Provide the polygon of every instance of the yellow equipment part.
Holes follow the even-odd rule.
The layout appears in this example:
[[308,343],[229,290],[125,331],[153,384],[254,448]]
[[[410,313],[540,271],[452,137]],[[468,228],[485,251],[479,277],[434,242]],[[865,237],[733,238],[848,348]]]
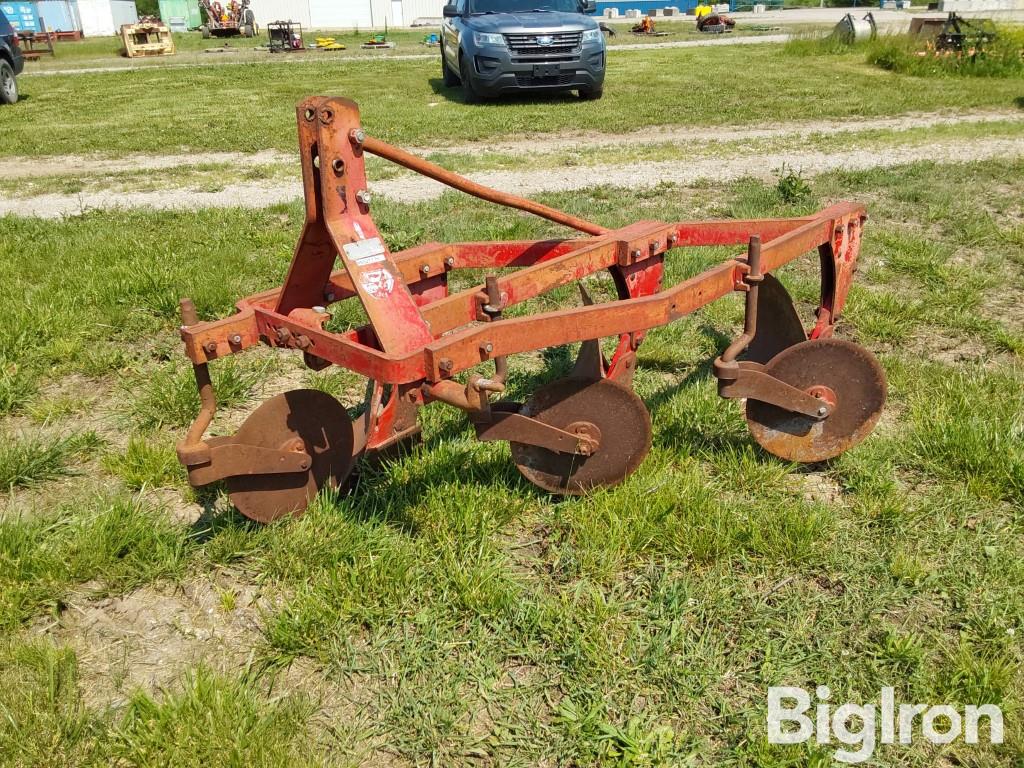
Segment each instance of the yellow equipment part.
[[318,37],[316,40],[316,48],[326,50],[345,50],[346,46],[342,43],[338,43],[334,37]]

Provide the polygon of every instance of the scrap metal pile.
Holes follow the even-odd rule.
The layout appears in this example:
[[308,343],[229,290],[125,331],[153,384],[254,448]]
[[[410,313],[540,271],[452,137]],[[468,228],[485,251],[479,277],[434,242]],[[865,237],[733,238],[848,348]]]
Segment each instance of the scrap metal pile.
[[[878,421],[886,396],[886,377],[873,355],[857,343],[831,338],[854,274],[866,210],[857,203],[839,203],[808,217],[785,219],[678,222],[640,221],[613,230],[541,204],[484,187],[365,134],[356,103],[340,98],[310,97],[296,107],[307,217],[283,286],[240,300],[236,315],[201,323],[191,301],[183,298],[181,335],[201,393],[201,411],[176,451],[194,486],[224,480],[232,502],[245,515],[261,522],[301,512],[322,486],[342,486],[359,459],[418,436],[417,412],[425,405],[443,403],[466,411],[480,441],[509,441],[513,461],[526,479],[552,494],[579,494],[621,482],[640,466],[652,445],[650,412],[631,386],[639,349],[647,330],[668,324],[736,291],[746,294],[744,331],[713,363],[720,396],[745,401],[746,420],[753,439],[769,452],[790,461],[815,462],[834,457],[864,439]],[[371,215],[364,163],[369,152],[484,200],[525,211],[582,232],[583,237],[539,241],[428,243],[390,254]],[[322,391],[298,388],[260,404],[233,437],[204,437],[217,409],[208,364],[260,344],[302,351],[306,365],[317,370],[336,364],[365,376],[369,383],[363,415],[353,420],[340,402]],[[503,399],[511,355],[582,341],[572,372],[540,387],[523,403]],[[809,335],[775,271],[809,251],[817,251],[821,269],[821,299]],[[674,285],[663,285],[666,262],[679,247],[745,245],[745,253]],[[508,309],[573,282],[581,285],[582,306],[507,317]],[[369,322],[350,331],[329,331],[332,303],[360,301]],[[579,281],[602,270],[611,273],[618,299],[594,304]],[[449,292],[449,277],[458,270],[491,271],[479,285]],[[614,352],[606,358],[599,340],[614,338]]]

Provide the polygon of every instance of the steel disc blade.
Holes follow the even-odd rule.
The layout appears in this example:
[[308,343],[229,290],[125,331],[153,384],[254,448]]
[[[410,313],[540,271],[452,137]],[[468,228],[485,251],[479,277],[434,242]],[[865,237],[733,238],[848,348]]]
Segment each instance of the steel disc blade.
[[595,488],[615,485],[633,473],[643,461],[651,447],[651,423],[649,414],[643,402],[632,390],[609,380],[566,378],[549,383],[536,392],[522,410],[523,414],[561,429],[580,422],[593,424],[600,431],[600,445],[594,454],[588,456],[550,451],[539,446],[510,442],[513,459],[524,477],[542,489],[558,494],[582,494]]
[[802,462],[815,462],[835,457],[863,440],[872,430],[881,414],[886,399],[887,387],[885,374],[875,357],[866,349],[854,343],[838,339],[804,341],[784,350],[767,364],[765,371],[786,383],[805,391],[813,387],[828,387],[835,395],[835,409],[826,419],[819,420],[748,398],[746,405],[747,423],[753,438],[766,450],[783,459]]
[[354,464],[354,433],[351,421],[345,408],[331,396],[319,390],[302,389],[290,391],[273,397],[259,406],[242,425],[235,437],[237,442],[271,448],[297,447],[308,452],[312,458],[312,465],[307,472],[238,476],[227,478],[226,483],[232,503],[247,517],[262,522],[268,522],[284,515],[301,513],[325,484],[341,486]]
[[765,364],[785,349],[806,340],[807,335],[791,297],[783,284],[770,274],[765,274],[758,289],[756,333],[741,359]]

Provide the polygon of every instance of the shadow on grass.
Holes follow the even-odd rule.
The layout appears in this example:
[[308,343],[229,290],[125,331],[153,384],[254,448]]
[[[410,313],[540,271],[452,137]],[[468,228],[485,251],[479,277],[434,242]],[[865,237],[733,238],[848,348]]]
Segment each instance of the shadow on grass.
[[577,102],[580,100],[570,91],[550,91],[542,90],[517,92],[490,97],[480,97],[472,102],[467,102],[463,91],[460,85],[452,86],[445,86],[441,77],[429,79],[429,84],[434,93],[451,101],[473,107],[484,107],[497,104],[508,105],[555,104],[569,102]]
[[246,517],[232,506],[224,507],[217,504],[223,486],[221,482],[193,489],[202,508],[200,515],[190,527],[189,536],[195,543],[200,545],[209,541],[223,531],[256,531],[261,529],[261,524]]
[[[475,484],[499,494],[505,490],[540,500],[555,501],[561,499],[535,486],[520,475],[506,452],[482,451],[480,445],[468,437],[472,429],[465,416],[447,408],[440,422],[426,429],[426,437],[394,446],[384,454],[361,458],[331,504],[341,513],[361,522],[376,520],[415,537],[418,526],[413,510],[442,483]],[[690,370],[680,379],[666,383],[643,399],[658,428],[657,444],[691,444],[694,449],[712,452],[742,448],[750,443],[750,437],[707,430],[707,420],[696,413],[701,404],[694,405],[694,418],[672,418],[670,403],[682,391],[695,385],[714,387],[712,368],[715,354],[695,366],[686,366],[667,354],[642,359],[640,369],[671,375],[686,367]],[[576,345],[565,345],[538,350],[544,366],[532,371],[513,370],[505,399],[524,401],[545,384],[568,375],[576,362]],[[192,527],[195,541],[203,543],[228,530],[251,531],[262,528],[233,509],[217,505],[222,485],[216,484],[196,491],[204,512]],[[711,341],[718,355],[733,339],[712,326],[702,323],[698,332]],[[721,401],[711,407],[729,408],[733,404]]]

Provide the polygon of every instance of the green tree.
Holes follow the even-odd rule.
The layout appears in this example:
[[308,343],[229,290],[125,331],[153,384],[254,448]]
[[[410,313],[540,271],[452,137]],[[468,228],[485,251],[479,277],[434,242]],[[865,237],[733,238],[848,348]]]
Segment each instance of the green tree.
[[159,16],[159,9],[158,0],[136,0],[136,7],[139,16]]

